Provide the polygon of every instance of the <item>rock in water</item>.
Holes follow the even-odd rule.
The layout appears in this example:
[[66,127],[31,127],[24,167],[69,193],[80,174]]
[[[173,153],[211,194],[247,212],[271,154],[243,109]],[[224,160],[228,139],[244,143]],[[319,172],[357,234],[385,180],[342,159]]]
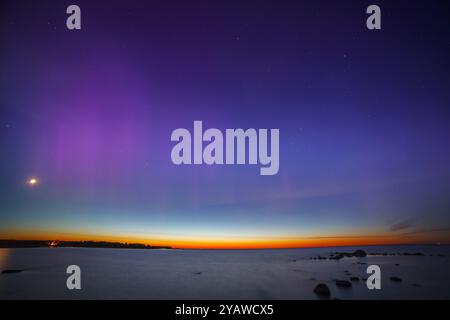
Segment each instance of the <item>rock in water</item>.
[[2,274],[6,274],[19,273],[23,271],[24,270],[10,269],[6,269],[8,270],[4,270],[3,269]]
[[336,280],[336,286],[341,287],[348,288],[352,287],[352,283],[346,280]]
[[367,255],[365,251],[360,249],[353,252],[354,253],[342,252],[337,252],[336,255],[330,256],[329,260],[330,259],[335,260],[339,260],[345,257],[366,257]]
[[401,278],[394,276],[389,278],[391,279],[389,280],[396,282],[400,282],[403,280]]
[[326,284],[320,283],[315,287],[314,292],[315,293],[318,295],[325,297],[330,297],[330,290],[328,286]]
[[354,257],[366,257],[367,255],[365,251],[363,250],[356,250],[353,254]]

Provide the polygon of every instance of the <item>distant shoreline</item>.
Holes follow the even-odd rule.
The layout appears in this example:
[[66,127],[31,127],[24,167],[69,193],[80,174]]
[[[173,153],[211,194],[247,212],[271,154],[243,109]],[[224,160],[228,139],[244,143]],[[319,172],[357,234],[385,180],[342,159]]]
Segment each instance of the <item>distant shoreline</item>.
[[0,240],[0,248],[35,248],[48,247],[52,248],[61,247],[68,247],[91,248],[103,248],[126,249],[174,249],[170,246],[155,246],[136,243],[107,242],[105,241],[69,241],[47,240]]

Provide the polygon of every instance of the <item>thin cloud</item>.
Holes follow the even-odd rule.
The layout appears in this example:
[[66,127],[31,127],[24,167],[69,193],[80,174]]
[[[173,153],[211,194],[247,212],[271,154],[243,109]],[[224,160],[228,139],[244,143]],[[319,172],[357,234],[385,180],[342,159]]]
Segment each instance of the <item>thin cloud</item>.
[[413,220],[411,219],[408,219],[392,224],[389,229],[392,232],[400,231],[405,230],[411,228],[414,224]]

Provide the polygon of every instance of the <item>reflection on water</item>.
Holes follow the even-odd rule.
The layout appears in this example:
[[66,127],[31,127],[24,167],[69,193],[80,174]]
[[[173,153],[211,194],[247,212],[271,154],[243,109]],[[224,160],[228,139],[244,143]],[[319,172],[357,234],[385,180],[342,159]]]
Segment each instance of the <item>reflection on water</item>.
[[9,255],[10,255],[10,250],[12,249],[0,249],[0,271],[5,269],[7,264]]

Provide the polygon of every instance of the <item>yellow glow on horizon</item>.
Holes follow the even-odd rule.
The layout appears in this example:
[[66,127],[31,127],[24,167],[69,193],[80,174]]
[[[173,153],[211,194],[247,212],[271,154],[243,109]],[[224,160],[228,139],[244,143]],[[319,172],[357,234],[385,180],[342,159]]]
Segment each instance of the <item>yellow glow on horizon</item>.
[[157,246],[171,246],[172,248],[189,249],[266,249],[289,248],[324,247],[349,246],[384,245],[393,244],[406,244],[435,243],[439,242],[446,243],[450,243],[450,238],[448,235],[426,234],[411,236],[404,236],[391,234],[387,234],[352,236],[331,236],[276,238],[243,238],[237,237],[233,238],[221,237],[170,237],[165,238],[155,237],[135,237],[131,235],[117,235],[72,233],[62,233],[47,231],[27,231],[11,230],[2,234],[0,229],[0,239],[33,240],[37,240],[82,241],[100,241],[130,243],[138,243]]

